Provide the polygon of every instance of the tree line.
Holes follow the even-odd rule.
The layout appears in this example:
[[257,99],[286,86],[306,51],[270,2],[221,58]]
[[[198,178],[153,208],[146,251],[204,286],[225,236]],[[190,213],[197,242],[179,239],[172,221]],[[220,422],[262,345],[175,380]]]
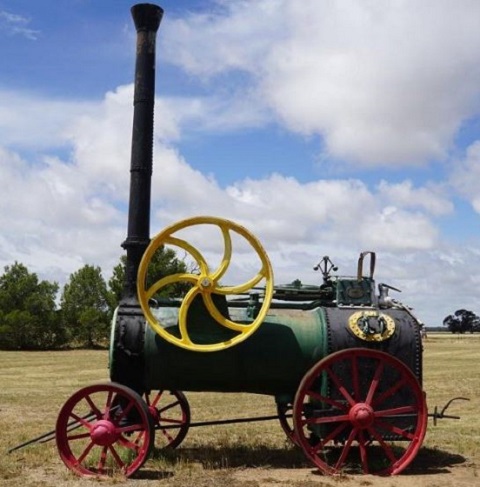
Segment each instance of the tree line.
[[[72,347],[90,347],[107,346],[112,316],[122,296],[127,256],[123,255],[113,270],[112,276],[106,283],[99,266],[87,264],[69,276],[68,281],[61,291],[58,283],[41,280],[23,264],[18,262],[4,268],[4,272],[0,277],[0,350],[35,350],[58,349]],[[184,261],[178,258],[173,250],[162,247],[154,254],[150,264],[147,280],[153,282],[169,274],[187,272],[187,266]],[[178,296],[185,292],[180,283],[163,290],[163,295]]]
[[480,332],[480,317],[473,312],[468,310],[460,309],[456,311],[455,310],[454,314],[447,316],[443,321],[443,325],[447,327],[450,332],[463,334],[468,333]]

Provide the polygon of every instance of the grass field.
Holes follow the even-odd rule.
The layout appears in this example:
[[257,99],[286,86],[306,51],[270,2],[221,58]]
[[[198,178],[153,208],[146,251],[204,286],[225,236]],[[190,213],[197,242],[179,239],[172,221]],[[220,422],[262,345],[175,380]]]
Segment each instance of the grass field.
[[[300,450],[290,444],[276,421],[211,427],[192,428],[179,448],[167,455],[157,450],[133,479],[92,480],[78,479],[66,469],[57,454],[54,442],[30,446],[7,455],[6,450],[29,439],[53,429],[58,412],[67,398],[78,389],[86,385],[108,380],[107,351],[31,352],[0,352],[0,485],[33,487],[109,485],[150,486],[212,486],[247,487],[288,485],[298,487],[325,487],[343,482],[345,486],[356,485],[415,486],[480,485],[480,473],[476,471],[480,463],[480,374],[477,367],[480,362],[480,336],[461,337],[430,334],[425,342],[424,365],[424,384],[430,413],[437,404],[440,408],[454,396],[470,397],[470,401],[454,403],[447,413],[461,416],[461,420],[441,420],[436,428],[430,418],[425,443],[417,458],[404,474],[394,479],[381,479],[382,485],[370,477],[363,480],[338,477],[333,481],[316,474]],[[192,421],[275,414],[273,397],[243,394],[187,393],[192,412]],[[461,483],[456,475],[461,468]]]

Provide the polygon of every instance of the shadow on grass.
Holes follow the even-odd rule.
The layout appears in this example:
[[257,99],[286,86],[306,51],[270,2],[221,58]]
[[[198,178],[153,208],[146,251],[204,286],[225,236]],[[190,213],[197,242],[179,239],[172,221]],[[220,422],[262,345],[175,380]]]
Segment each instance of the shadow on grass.
[[414,475],[424,475],[444,473],[449,473],[449,469],[459,464],[465,463],[467,459],[461,455],[438,449],[423,447],[419,451],[415,459],[414,460],[405,471],[405,474]]
[[[301,448],[274,448],[262,447],[256,448],[244,446],[224,447],[201,446],[196,448],[180,448],[176,450],[167,450],[155,449],[151,457],[153,459],[160,459],[168,465],[174,466],[178,464],[193,463],[200,463],[206,470],[218,470],[228,468],[250,468],[261,467],[291,469],[300,468],[316,468],[305,456]],[[420,449],[416,457],[404,472],[405,475],[429,475],[443,473],[449,473],[449,469],[454,466],[466,462],[466,458],[461,455],[448,452],[443,450],[424,447]],[[362,472],[359,468],[354,467],[349,471],[343,472],[349,474],[357,474]]]
[[236,468],[240,467],[247,468],[261,467],[284,468],[291,468],[312,467],[311,463],[305,456],[302,450],[298,448],[278,448],[260,447],[256,448],[247,446],[223,447],[202,446],[195,448],[180,448],[176,450],[160,449],[154,450],[152,457],[154,459],[162,459],[168,463],[172,464],[196,462],[202,464],[203,468],[212,470],[228,468]]

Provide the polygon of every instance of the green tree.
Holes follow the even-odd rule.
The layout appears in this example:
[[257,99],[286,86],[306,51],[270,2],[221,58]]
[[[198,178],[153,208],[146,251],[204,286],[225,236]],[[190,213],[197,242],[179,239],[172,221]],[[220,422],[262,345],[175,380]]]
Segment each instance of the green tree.
[[101,267],[86,265],[71,275],[69,281],[64,287],[61,299],[62,320],[70,335],[70,339],[78,345],[92,347],[103,344],[108,340],[111,317],[111,313],[109,305],[109,295],[106,283],[102,276]]
[[474,312],[463,309],[458,310],[452,315],[447,316],[443,321],[443,325],[448,327],[449,331],[453,333],[460,333],[462,334],[468,332],[472,333],[479,330],[480,326],[480,319]]
[[58,284],[39,280],[37,275],[29,272],[23,264],[16,262],[11,266],[4,267],[4,273],[0,278],[0,348],[7,349],[47,349],[60,347],[66,343],[67,338],[59,319],[55,301],[58,290]]
[[[196,272],[195,268],[189,268],[183,260],[178,258],[175,251],[162,245],[157,250],[154,254],[149,265],[147,277],[147,286],[150,286],[165,276],[177,273]],[[108,282],[112,298],[111,299],[113,307],[117,306],[122,296],[125,275],[126,261],[126,255],[122,255],[118,264],[114,267],[112,276]],[[184,282],[178,282],[161,290],[157,297],[181,297],[187,292],[190,286]]]

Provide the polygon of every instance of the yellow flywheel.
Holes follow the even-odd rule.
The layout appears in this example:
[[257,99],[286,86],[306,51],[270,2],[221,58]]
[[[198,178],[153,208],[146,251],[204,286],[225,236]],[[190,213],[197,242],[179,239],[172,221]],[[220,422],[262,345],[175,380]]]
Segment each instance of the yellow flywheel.
[[[143,256],[138,270],[137,287],[138,298],[143,312],[149,324],[156,333],[169,342],[185,349],[196,351],[219,351],[238,344],[254,333],[263,321],[268,311],[273,294],[273,272],[268,256],[257,238],[242,226],[226,219],[208,216],[199,216],[180,221],[167,227],[152,239]],[[238,323],[227,318],[217,309],[212,298],[212,294],[228,296],[242,294],[255,287],[261,280],[265,280],[265,291],[262,304],[258,313],[253,321],[248,323]],[[196,297],[200,295],[208,311],[218,324],[236,333],[232,338],[216,343],[194,343],[190,336],[187,324],[187,316],[189,308]],[[229,268],[232,256],[232,234],[238,234],[246,240],[258,255],[261,264],[258,273],[244,283],[232,286],[221,286],[220,281]],[[183,250],[194,259],[198,273],[179,273],[163,277],[147,288],[147,275],[149,266],[156,251],[163,245],[171,245]],[[164,327],[150,309],[149,300],[165,286],[181,282],[190,284],[191,288],[186,294],[180,306],[178,314],[178,325],[179,337],[173,334]],[[216,269],[211,270],[202,253],[186,241],[174,235],[178,232],[197,225],[209,225],[219,228],[224,244],[224,252],[220,263]]]

